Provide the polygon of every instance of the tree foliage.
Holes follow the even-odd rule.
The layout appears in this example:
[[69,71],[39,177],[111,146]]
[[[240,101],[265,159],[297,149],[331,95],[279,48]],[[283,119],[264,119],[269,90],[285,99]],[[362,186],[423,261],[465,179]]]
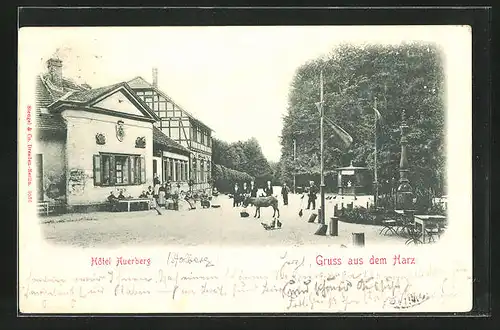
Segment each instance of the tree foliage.
[[213,163],[218,164],[230,169],[245,173],[254,178],[257,184],[260,185],[267,180],[271,180],[273,175],[273,170],[263,154],[261,147],[256,138],[251,138],[246,141],[238,141],[233,143],[229,143],[216,139],[213,140],[212,158]]
[[[355,165],[373,168],[374,158],[374,113],[372,109],[377,98],[377,108],[384,119],[378,122],[377,136],[379,181],[388,184],[399,177],[398,171],[400,152],[400,126],[403,109],[405,110],[408,126],[408,159],[410,167],[410,181],[418,197],[443,192],[445,176],[444,119],[444,77],[441,52],[434,44],[406,43],[397,46],[344,44],[333,50],[328,56],[311,61],[298,68],[290,88],[288,110],[284,120],[281,139],[282,153],[280,164],[281,179],[291,182],[293,173],[306,173],[315,174],[319,172],[320,142],[319,114],[315,104],[319,99],[319,76],[322,69],[324,78],[325,115],[346,130],[353,138],[353,143],[348,150],[340,150],[329,126],[325,125],[324,163],[326,172],[348,164],[352,161]],[[293,142],[295,138],[297,151],[295,162],[293,156]]]
[[246,173],[231,169],[219,164],[215,164],[213,167],[213,175],[214,185],[219,191],[224,192],[231,192],[232,188],[237,181],[239,183],[244,182],[249,182],[255,178]]

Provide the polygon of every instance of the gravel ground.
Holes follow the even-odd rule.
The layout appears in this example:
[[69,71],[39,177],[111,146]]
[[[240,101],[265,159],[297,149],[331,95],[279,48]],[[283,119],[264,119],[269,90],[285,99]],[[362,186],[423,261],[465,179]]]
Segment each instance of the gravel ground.
[[[232,208],[232,199],[222,194],[211,202],[221,204],[220,208],[201,209],[198,203],[196,210],[187,210],[187,205],[181,205],[181,211],[162,210],[162,216],[155,211],[118,212],[120,213],[102,212],[79,214],[68,214],[41,218],[43,234],[50,243],[86,247],[112,247],[138,244],[142,246],[151,245],[192,245],[209,244],[213,246],[242,245],[256,245],[263,246],[280,245],[297,246],[315,244],[322,244],[334,246],[351,245],[351,233],[358,232],[365,233],[365,246],[374,245],[404,244],[405,238],[379,235],[380,227],[339,222],[339,237],[313,235],[319,225],[307,222],[311,211],[305,209],[303,217],[299,217],[300,199],[298,195],[289,195],[289,206],[284,206],[280,196],[280,221],[284,224],[280,230],[265,231],[260,222],[271,223],[273,211],[271,207],[261,210],[261,219],[253,219],[254,207],[248,207],[249,218],[240,218],[241,207]],[[327,206],[327,211],[332,208]]]

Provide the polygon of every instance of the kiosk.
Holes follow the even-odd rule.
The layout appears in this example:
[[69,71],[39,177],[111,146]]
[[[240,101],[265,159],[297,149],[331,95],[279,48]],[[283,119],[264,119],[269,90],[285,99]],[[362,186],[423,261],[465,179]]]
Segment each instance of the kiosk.
[[346,167],[336,168],[337,176],[337,181],[338,195],[351,195],[355,196],[360,195],[371,195],[372,191],[372,183],[370,169],[366,167],[358,167],[354,166],[351,160],[350,166]]

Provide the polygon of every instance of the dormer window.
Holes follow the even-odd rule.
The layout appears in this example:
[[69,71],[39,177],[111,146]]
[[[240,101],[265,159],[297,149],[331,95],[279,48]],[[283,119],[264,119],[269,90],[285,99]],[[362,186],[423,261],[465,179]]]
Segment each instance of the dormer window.
[[49,114],[49,112],[47,108],[45,107],[41,107],[40,110],[41,113],[44,114]]

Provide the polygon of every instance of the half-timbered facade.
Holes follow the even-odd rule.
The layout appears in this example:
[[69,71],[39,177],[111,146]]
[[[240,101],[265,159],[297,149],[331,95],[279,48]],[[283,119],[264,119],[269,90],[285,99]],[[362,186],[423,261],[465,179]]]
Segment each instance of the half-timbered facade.
[[203,123],[176,103],[165,93],[158,88],[157,83],[157,74],[153,69],[153,84],[151,84],[141,77],[137,77],[128,82],[131,87],[136,93],[151,109],[161,120],[155,123],[156,127],[173,140],[190,150],[190,156],[187,164],[181,162],[181,168],[188,166],[187,172],[176,176],[169,174],[172,162],[176,163],[177,160],[171,158],[167,155],[163,160],[163,164],[162,169],[158,168],[156,173],[164,179],[162,180],[170,179],[185,185],[186,181],[192,180],[194,189],[206,189],[210,187],[211,174],[212,140],[212,129]]

